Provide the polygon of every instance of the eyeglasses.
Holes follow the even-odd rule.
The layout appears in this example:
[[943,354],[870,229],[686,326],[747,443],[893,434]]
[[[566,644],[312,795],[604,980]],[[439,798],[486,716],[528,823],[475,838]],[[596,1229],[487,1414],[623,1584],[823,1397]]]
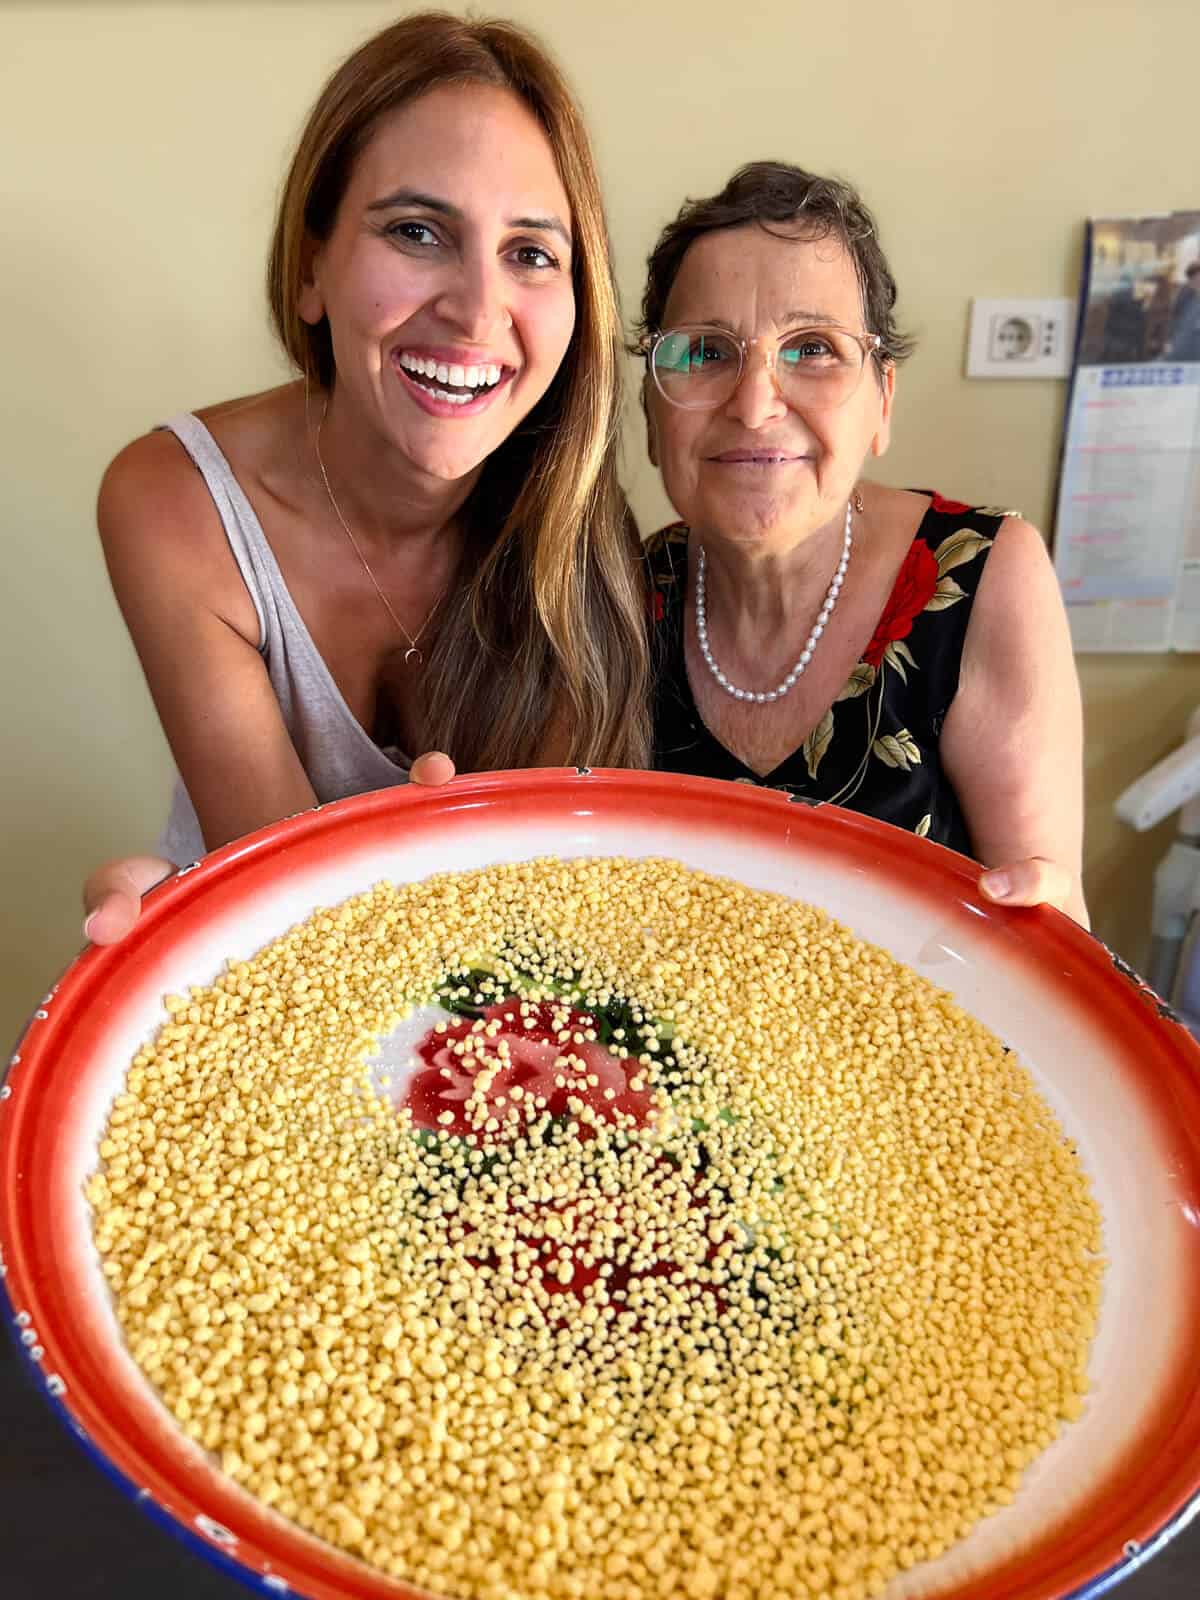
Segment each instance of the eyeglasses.
[[719,327],[695,325],[659,331],[642,347],[648,369],[659,392],[672,404],[687,409],[710,409],[725,404],[737,390],[752,345],[764,345],[767,365],[782,396],[793,404],[834,409],[846,403],[858,389],[868,358],[882,349],[882,338],[876,334],[854,334],[836,327],[815,327],[792,330],[776,339],[742,338]]

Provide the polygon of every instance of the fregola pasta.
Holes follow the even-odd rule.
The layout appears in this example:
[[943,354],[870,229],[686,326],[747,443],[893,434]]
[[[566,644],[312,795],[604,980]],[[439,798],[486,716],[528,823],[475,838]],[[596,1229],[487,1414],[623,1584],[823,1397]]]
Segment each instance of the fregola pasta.
[[[1016,1057],[947,995],[811,907],[659,860],[580,859],[500,866],[375,890],[311,918],[207,987],[168,1000],[169,1021],[135,1059],[112,1110],[88,1194],[104,1270],[130,1351],[180,1424],[261,1502],[380,1569],[459,1600],[869,1600],[899,1571],[938,1554],[1014,1495],[1024,1469],[1082,1409],[1102,1282],[1100,1218],[1076,1153]],[[381,1087],[367,1058],[405,1015],[434,1004],[413,1074]]]

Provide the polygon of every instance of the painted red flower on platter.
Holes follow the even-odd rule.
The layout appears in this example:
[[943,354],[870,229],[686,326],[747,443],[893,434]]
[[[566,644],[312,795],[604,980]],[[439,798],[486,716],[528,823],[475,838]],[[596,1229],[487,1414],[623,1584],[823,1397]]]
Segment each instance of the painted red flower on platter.
[[[463,1136],[478,1132],[467,1111],[480,1074],[485,1074],[486,1106],[503,1118],[508,1112],[514,1129],[526,1119],[510,1117],[513,1106],[540,1098],[553,1118],[569,1116],[568,1100],[577,1097],[602,1121],[615,1122],[619,1113],[644,1126],[653,1103],[647,1087],[630,1088],[637,1061],[625,1062],[595,1038],[596,1018],[562,1002],[532,1002],[510,997],[487,1008],[478,1019],[465,1017],[427,1033],[415,1050],[425,1067],[414,1076],[405,1101],[417,1128]],[[580,1133],[586,1137],[588,1124],[580,1122]]]
[[[595,1137],[588,1115],[600,1122],[647,1127],[654,1104],[635,1056],[622,1060],[595,1037],[597,1018],[562,1001],[529,1001],[513,995],[489,1007],[477,1017],[463,1017],[429,1031],[415,1049],[424,1068],[415,1075],[404,1101],[418,1129],[479,1140],[482,1109],[496,1123],[483,1136],[492,1147],[526,1127],[536,1102],[555,1120],[574,1119],[577,1138]],[[595,1301],[604,1315],[621,1315],[631,1286],[644,1279],[668,1276],[678,1270],[674,1260],[653,1255],[643,1261],[637,1248],[638,1220],[618,1198],[622,1224],[614,1237],[610,1227],[612,1198],[585,1189],[568,1200],[545,1200],[514,1192],[507,1202],[519,1236],[534,1258],[532,1269],[549,1297],[568,1296],[581,1303],[602,1279],[603,1291]],[[667,1183],[677,1181],[675,1164],[663,1157],[656,1168]],[[468,1258],[478,1270],[494,1265],[490,1254]],[[471,1103],[483,1078],[483,1107]],[[702,1291],[723,1305],[723,1297],[710,1286]],[[718,1244],[712,1243],[708,1258],[715,1261]]]
[[[676,1261],[658,1254],[642,1260],[636,1248],[640,1221],[627,1200],[617,1199],[619,1231],[615,1236],[606,1218],[614,1202],[608,1196],[582,1194],[567,1203],[535,1201],[525,1195],[509,1203],[520,1214],[520,1232],[527,1246],[536,1254],[535,1271],[549,1296],[569,1295],[582,1302],[590,1298],[603,1315],[616,1316],[625,1311],[630,1287],[651,1278],[669,1277],[679,1270]],[[718,1309],[725,1301],[710,1285],[703,1285],[703,1293],[717,1296]],[[661,1162],[662,1175],[675,1175],[668,1161]],[[709,1262],[716,1261],[717,1244],[709,1247]],[[600,1283],[603,1292],[589,1296],[588,1291]],[[549,1217],[554,1216],[559,1226],[549,1226]],[[477,1267],[490,1265],[488,1261],[475,1261]]]
[[937,588],[939,577],[938,559],[923,539],[918,538],[911,544],[898,574],[888,601],[862,658],[868,665],[878,668],[890,643],[907,638],[911,631],[914,619],[923,611]]

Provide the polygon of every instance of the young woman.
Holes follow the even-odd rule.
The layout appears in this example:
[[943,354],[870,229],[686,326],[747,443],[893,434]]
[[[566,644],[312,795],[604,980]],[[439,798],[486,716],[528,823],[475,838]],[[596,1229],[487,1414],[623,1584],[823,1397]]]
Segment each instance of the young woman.
[[557,69],[531,37],[515,27],[426,13],[404,19],[365,44],[331,76],[310,114],[283,189],[269,263],[273,324],[299,375],[291,384],[182,416],[125,448],[100,489],[99,527],[114,587],[181,775],[161,849],[177,865],[256,827],[322,801],[406,780],[411,753],[439,746],[466,769],[572,761],[639,765],[648,759],[646,606],[615,461],[622,337],[595,165],[579,113]]

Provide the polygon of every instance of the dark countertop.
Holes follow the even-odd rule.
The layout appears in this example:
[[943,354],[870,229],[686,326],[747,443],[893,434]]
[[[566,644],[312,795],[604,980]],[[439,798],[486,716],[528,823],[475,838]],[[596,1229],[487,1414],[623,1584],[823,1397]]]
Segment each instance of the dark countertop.
[[[35,1389],[6,1332],[0,1331],[0,1595],[5,1600],[233,1600],[252,1591],[219,1573],[138,1510],[72,1440]],[[1200,1523],[1200,1518],[1169,1547],[1115,1592],[1121,1600],[1197,1600],[1200,1595]]]
[[5,1600],[232,1600],[252,1593],[192,1553],[133,1504],[75,1442],[37,1391],[5,1328],[0,1328],[0,1595]]

